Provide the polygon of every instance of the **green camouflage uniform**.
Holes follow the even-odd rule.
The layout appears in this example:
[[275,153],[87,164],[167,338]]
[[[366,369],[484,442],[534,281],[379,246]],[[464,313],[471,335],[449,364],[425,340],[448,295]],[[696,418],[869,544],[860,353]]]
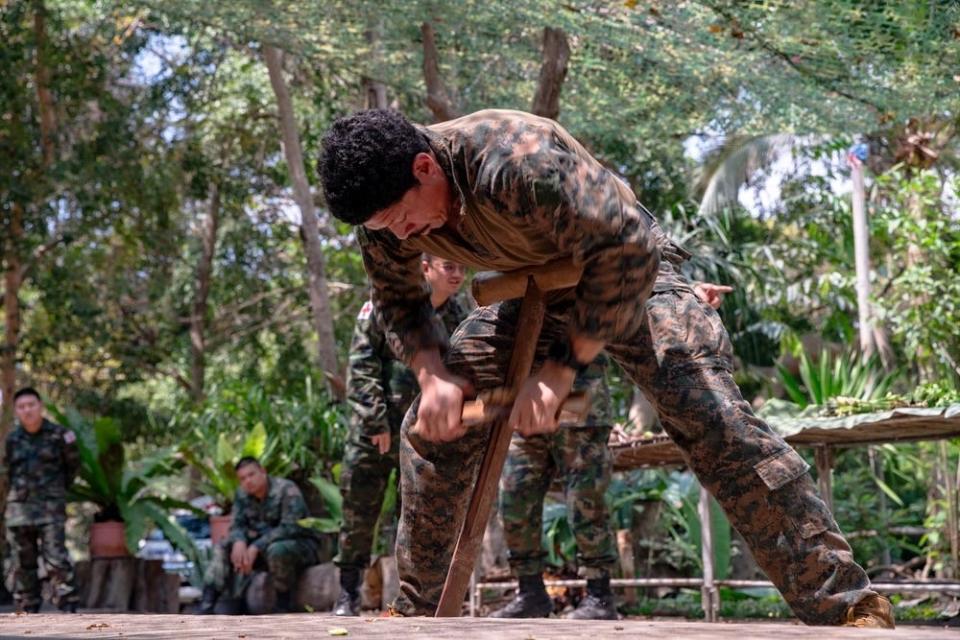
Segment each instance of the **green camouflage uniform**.
[[577,543],[577,566],[580,577],[591,579],[609,575],[616,561],[616,547],[604,498],[610,479],[611,458],[608,447],[611,424],[609,390],[605,378],[606,358],[602,355],[574,381],[573,390],[589,392],[591,399],[591,410],[582,426],[560,428],[555,434],[526,437],[513,434],[500,485],[499,501],[510,565],[515,575],[541,575],[545,567],[546,554],[541,543],[544,498],[555,475],[563,482],[568,518]]
[[[809,476],[806,462],[754,414],[732,379],[733,351],[717,312],[697,298],[688,282],[673,268],[688,255],[667,239],[651,214],[639,204],[628,186],[601,165],[556,122],[516,111],[486,111],[420,129],[450,180],[460,207],[446,226],[401,241],[387,230],[358,229],[366,269],[372,282],[373,298],[406,363],[419,349],[442,346],[445,338],[437,331],[420,271],[419,256],[424,252],[475,268],[508,271],[569,257],[584,270],[576,288],[550,294],[537,356],[542,363],[552,342],[573,333],[605,342],[605,350],[653,403],[663,424],[702,483],[716,497],[762,567],[800,619],[809,624],[839,624],[850,606],[875,593]],[[402,594],[396,605],[404,613],[434,612],[489,431],[473,429],[455,443],[428,442],[409,431],[416,414],[416,402],[401,428],[402,512],[397,545]],[[501,386],[517,328],[519,300],[476,309],[460,327],[444,359],[450,371],[471,380],[478,391]]]
[[[351,345],[348,375],[348,401],[352,410],[350,435],[346,444],[339,486],[343,497],[343,519],[339,539],[338,566],[365,569],[369,562],[374,533],[391,471],[399,468],[398,456],[401,424],[404,414],[419,391],[414,373],[396,359],[373,310],[372,302],[367,301],[357,317]],[[465,296],[458,294],[449,298],[437,311],[446,333],[452,333],[469,312]],[[387,455],[381,455],[371,437],[388,431],[391,435],[391,448]]]
[[37,434],[30,434],[20,425],[7,436],[5,466],[10,481],[5,516],[8,540],[15,573],[14,598],[19,608],[41,605],[41,593],[38,575],[38,559],[41,555],[47,572],[54,586],[54,604],[61,606],[78,602],[74,573],[65,545],[66,495],[80,465],[75,433],[45,419]]
[[205,576],[205,584],[214,587],[217,592],[231,598],[241,598],[248,585],[250,577],[235,573],[229,557],[234,542],[241,541],[260,549],[253,569],[268,571],[278,594],[295,590],[300,573],[306,568],[318,563],[319,536],[314,530],[300,526],[298,522],[309,515],[303,496],[296,484],[289,480],[269,476],[267,494],[262,501],[238,488],[232,512],[233,516],[228,537],[213,549],[213,555]]

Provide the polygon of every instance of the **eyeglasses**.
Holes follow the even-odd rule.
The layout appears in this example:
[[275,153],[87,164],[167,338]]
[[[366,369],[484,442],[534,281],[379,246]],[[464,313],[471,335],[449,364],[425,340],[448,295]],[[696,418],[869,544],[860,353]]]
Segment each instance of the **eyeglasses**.
[[431,262],[432,267],[449,275],[460,274],[462,275],[466,273],[466,268],[464,265],[450,261],[445,261],[441,262]]

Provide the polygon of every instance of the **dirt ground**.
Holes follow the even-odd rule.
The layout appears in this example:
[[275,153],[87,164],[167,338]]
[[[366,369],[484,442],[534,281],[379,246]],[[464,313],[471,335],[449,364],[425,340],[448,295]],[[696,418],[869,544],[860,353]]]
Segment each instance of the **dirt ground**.
[[449,640],[529,640],[635,638],[654,640],[744,640],[758,638],[774,638],[781,640],[796,638],[901,638],[913,640],[960,638],[958,631],[927,627],[905,627],[892,631],[808,627],[795,623],[717,623],[631,620],[617,621],[574,621],[559,619],[513,621],[473,618],[443,619],[421,618],[338,618],[328,614],[301,614],[227,617],[219,616],[111,614],[87,613],[72,615],[42,613],[31,615],[0,614],[0,638],[72,638],[95,639],[103,638],[146,639],[159,638],[253,640],[293,638],[365,638],[391,640],[414,638]]

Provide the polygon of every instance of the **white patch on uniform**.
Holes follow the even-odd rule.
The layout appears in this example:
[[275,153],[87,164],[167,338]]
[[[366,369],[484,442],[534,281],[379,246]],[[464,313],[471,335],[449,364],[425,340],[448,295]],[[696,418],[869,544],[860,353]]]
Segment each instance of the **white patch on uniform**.
[[366,301],[362,307],[358,315],[358,320],[364,320],[368,319],[373,311],[373,306],[371,301]]
[[66,443],[71,444],[76,441],[76,436],[74,432],[70,430],[64,432],[63,439]]

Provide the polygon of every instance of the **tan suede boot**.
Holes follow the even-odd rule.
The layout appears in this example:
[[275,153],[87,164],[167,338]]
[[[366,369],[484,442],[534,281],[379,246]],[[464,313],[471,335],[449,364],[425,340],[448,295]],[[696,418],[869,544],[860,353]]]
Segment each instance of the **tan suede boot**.
[[877,628],[894,629],[895,627],[892,605],[887,598],[879,595],[870,595],[848,609],[844,626],[870,628]]

